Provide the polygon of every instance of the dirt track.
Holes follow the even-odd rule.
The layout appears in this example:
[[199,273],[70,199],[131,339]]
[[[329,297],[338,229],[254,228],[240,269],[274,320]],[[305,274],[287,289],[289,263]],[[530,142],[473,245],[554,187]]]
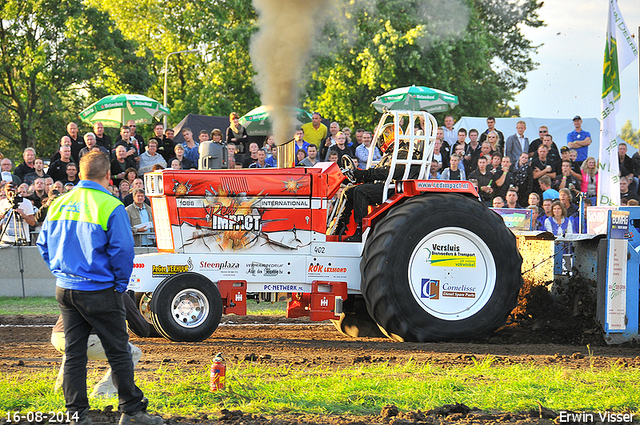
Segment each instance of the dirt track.
[[[358,363],[390,362],[401,363],[408,360],[425,361],[444,366],[465,365],[489,355],[495,356],[495,364],[532,363],[542,365],[559,364],[566,368],[606,367],[614,362],[626,367],[640,367],[640,358],[636,346],[605,346],[599,332],[588,329],[577,336],[562,329],[554,331],[542,325],[526,327],[514,326],[505,327],[486,340],[473,343],[399,343],[386,339],[349,338],[341,335],[329,324],[313,324],[303,319],[288,320],[279,318],[225,316],[225,321],[210,339],[200,343],[174,343],[158,338],[132,338],[132,342],[143,350],[144,354],[138,373],[156,369],[161,363],[194,366],[208,364],[215,353],[222,352],[233,361],[246,360],[272,365],[298,365],[302,367],[318,364],[330,364],[337,368]],[[262,424],[356,424],[393,423],[397,424],[440,423],[485,423],[506,422],[523,424],[534,423],[549,423],[548,419],[539,419],[540,412],[519,415],[507,414],[486,415],[481,412],[470,411],[464,406],[451,406],[428,412],[402,412],[396,416],[393,407],[376,416],[364,418],[283,416],[268,418],[237,412],[221,412],[217,418],[183,419],[186,423]],[[0,330],[0,370],[7,373],[51,367],[59,363],[60,356],[49,343],[51,328],[2,326]],[[1,316],[0,324],[53,324],[56,316],[26,317],[13,317]],[[119,418],[115,413],[94,411],[94,423],[113,423]],[[591,344],[592,358],[587,353],[586,343]],[[170,418],[167,422],[174,423],[181,422],[180,418]],[[523,341],[536,341],[524,345]]]

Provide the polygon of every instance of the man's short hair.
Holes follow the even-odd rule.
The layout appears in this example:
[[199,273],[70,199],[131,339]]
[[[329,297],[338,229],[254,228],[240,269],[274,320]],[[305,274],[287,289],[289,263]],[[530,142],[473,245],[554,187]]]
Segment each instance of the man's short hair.
[[[623,142],[622,142],[617,145],[619,146],[623,146],[627,147],[627,144]],[[28,147],[27,149],[29,149]]]
[[494,121],[496,120],[494,116],[489,116],[488,118],[487,116],[487,121],[491,120]]
[[312,115],[316,115],[320,117],[321,118],[322,118],[322,114],[316,111],[312,113]]
[[487,158],[483,155],[482,155],[478,157],[477,161],[479,162],[481,160],[485,160],[483,161],[487,162]]
[[494,152],[492,155],[492,159],[496,157],[500,158],[501,160],[503,156],[498,152]]
[[466,135],[467,135],[467,131],[466,129],[461,127],[461,128],[458,129],[458,133],[462,133],[461,132],[465,134]]
[[571,193],[570,189],[566,188],[563,188],[559,190],[559,193],[564,193],[568,195],[571,201]]
[[145,194],[145,193],[144,189],[140,188],[135,188],[131,191],[132,195],[133,196],[134,196],[139,193]]
[[308,150],[308,149],[312,148],[316,150],[317,152],[317,148],[318,149],[316,145],[312,144],[310,144],[307,148],[307,152]]
[[545,137],[549,137],[553,142],[553,136],[550,134],[548,133],[542,136],[543,140],[544,138]]
[[521,120],[517,122],[517,125],[521,124],[525,125],[526,128],[526,122],[522,120]]
[[213,136],[218,136],[222,137],[222,133],[220,129],[216,128],[214,128],[211,132],[210,137],[213,138]]
[[164,124],[161,122],[157,122],[154,126],[154,128],[158,128],[156,127],[161,126],[164,128]]
[[130,130],[130,127],[128,125],[124,125],[120,127],[120,131],[125,130]]
[[155,139],[151,139],[147,142],[147,146],[150,146],[152,144],[156,145],[157,148],[158,144],[158,141]]
[[547,175],[543,175],[545,176],[540,177],[539,182],[540,183],[545,185],[546,186],[551,186],[551,178]]
[[73,162],[68,162],[70,163],[66,164],[65,170],[69,168],[71,166],[75,167],[77,171],[77,164]]
[[80,163],[80,172],[82,179],[95,181],[100,180],[106,176],[110,169],[110,163],[106,155],[100,152],[90,152],[82,156]]
[[181,131],[182,135],[183,134],[186,132],[191,132],[192,134],[192,130],[188,127],[184,127]]
[[199,132],[200,135],[204,134],[208,135],[209,133],[205,130],[204,129]]
[[469,130],[468,134],[471,135],[472,133],[479,134],[478,130],[474,128],[473,128]]
[[184,152],[184,147],[180,144],[176,144],[174,147],[174,152],[178,150],[179,149],[183,150]]
[[24,149],[23,154],[27,152],[28,151],[32,151],[35,156],[36,154],[36,152],[34,148],[32,147],[28,147]]

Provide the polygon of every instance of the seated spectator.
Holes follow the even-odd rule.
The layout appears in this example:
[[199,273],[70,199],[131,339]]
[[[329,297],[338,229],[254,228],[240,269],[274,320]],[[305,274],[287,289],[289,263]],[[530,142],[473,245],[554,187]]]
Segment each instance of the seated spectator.
[[[144,189],[144,184],[141,178],[136,178],[131,185],[130,192],[127,196],[123,198],[123,203],[126,207],[134,203],[133,194],[133,190],[136,189]],[[144,202],[148,205],[150,205],[150,200],[145,196]]]
[[621,176],[620,179],[620,196],[621,200],[624,199],[628,200],[633,199],[640,201],[640,197],[636,194],[629,191],[629,179],[625,176]]
[[518,192],[513,188],[509,188],[506,195],[505,201],[505,208],[514,209],[522,209],[522,208],[518,202]]
[[441,175],[438,171],[440,166],[437,160],[433,159],[431,163],[431,165],[429,169],[429,174],[428,179],[431,180],[437,180],[441,179]]
[[180,160],[176,158],[174,158],[170,160],[170,168],[176,170],[182,170]]
[[487,171],[487,159],[483,156],[478,157],[476,162],[477,168],[468,178],[477,182],[478,192],[483,202],[488,205],[491,200],[493,192],[491,185],[492,180],[494,175]]
[[[298,151],[303,150],[305,153],[305,155],[309,153],[307,149],[310,144],[310,143],[304,140],[304,132],[301,127],[297,127],[295,132],[294,139],[293,137],[294,148],[297,154]],[[296,165],[298,162],[300,161],[296,161]]]
[[124,146],[126,151],[126,156],[130,157],[136,161],[136,165],[139,161],[139,157],[140,153],[138,149],[140,142],[135,137],[131,136],[131,130],[129,126],[125,125],[120,128],[120,135],[121,139],[116,141],[116,146]]
[[328,157],[328,161],[326,162],[330,162],[337,163],[338,161],[339,156],[338,152],[332,151],[330,151]]
[[251,142],[248,147],[249,151],[248,155],[245,155],[245,157],[243,160],[242,164],[242,168],[249,168],[251,164],[252,164],[257,161],[258,155],[259,145],[255,142]]
[[308,156],[301,161],[300,162],[300,166],[309,167],[313,167],[317,162],[318,164],[319,160],[317,156],[318,152],[317,147],[314,145],[310,144],[307,149],[308,151]]
[[153,166],[152,170],[153,172],[162,170],[166,167],[161,166],[163,165],[157,164]]
[[540,209],[538,206],[534,205],[530,205],[526,208],[532,210],[531,225],[531,230],[540,230],[542,227],[540,220],[539,222],[540,214]]
[[210,140],[214,143],[222,143],[222,135],[223,137],[221,130],[217,128],[214,128],[211,132],[210,136]]
[[329,148],[329,155],[333,151],[338,153],[338,162],[343,155],[348,155],[354,158],[355,154],[352,148],[346,145],[346,136],[340,131],[336,133],[335,138],[336,144]]
[[307,156],[307,151],[303,149],[298,149],[296,153],[296,166],[300,166],[301,161],[303,161]]
[[559,190],[559,199],[561,203],[562,203],[564,207],[568,217],[572,217],[574,215],[578,212],[578,206],[572,203],[572,196],[570,190],[565,188]]
[[42,205],[35,214],[34,217],[37,223],[43,223],[46,218],[48,209],[51,204],[57,197],[61,195],[61,193],[57,189],[53,189],[53,184],[47,193],[47,197],[42,199]]
[[33,186],[33,192],[29,198],[32,202],[35,208],[40,209],[44,201],[47,197],[47,193],[45,189],[45,179],[39,177],[34,180]]
[[545,230],[549,231],[555,236],[563,236],[566,234],[574,234],[573,221],[569,218],[568,218],[566,210],[560,201],[554,201],[551,206],[552,214],[545,222]]
[[[238,162],[242,163],[236,159],[237,152],[237,148],[235,144],[233,143],[228,143],[227,145],[228,161],[228,169],[234,169],[237,162]],[[269,159],[271,155],[269,155],[267,159]]]
[[95,133],[89,132],[84,135],[84,139],[86,146],[81,149],[78,156],[78,161],[86,154],[90,152],[95,149],[96,149],[108,156],[109,159],[111,159],[110,151],[104,147],[97,144]]
[[254,162],[250,164],[249,168],[271,168],[266,162],[266,151],[263,149],[259,149],[257,152],[257,160]]
[[491,154],[491,160],[488,166],[488,170],[493,174],[494,174],[503,167],[501,166],[502,162],[502,155],[498,152],[496,151]]
[[500,196],[504,200],[506,197],[507,192],[511,187],[515,187],[515,175],[510,171],[511,165],[511,161],[508,156],[504,156],[501,160],[501,168],[496,170],[493,177],[492,186],[494,196]]
[[145,203],[146,197],[143,189],[139,188],[132,189],[132,194],[133,203],[127,206],[126,209],[130,219],[135,246],[154,246],[153,242],[148,233],[153,229],[153,220],[152,209]]
[[534,192],[533,192],[529,194],[528,201],[528,206],[534,205],[539,207],[540,205],[540,198],[538,194]]
[[450,166],[443,171],[441,178],[444,180],[467,180],[463,170],[459,169],[460,159],[455,153],[450,159]]
[[[438,166],[436,171],[440,173],[444,170],[449,163],[449,155],[446,151],[442,149],[442,142],[440,139],[436,139],[434,143],[434,152],[432,158],[438,162]],[[439,128],[438,131],[440,133],[443,131]]]
[[572,197],[574,197],[578,195],[580,187],[580,181],[573,176],[571,166],[571,160],[563,160],[562,162],[561,175],[557,176],[555,180],[553,185],[554,189],[560,191],[565,188],[571,191]]
[[30,187],[37,178],[45,178],[50,175],[44,172],[44,161],[40,158],[36,158],[34,162],[34,167],[35,171],[26,175],[24,179],[24,183],[27,183]]
[[195,169],[197,166],[197,164],[193,164],[190,159],[189,159],[184,156],[185,151],[183,146],[180,144],[178,144],[174,146],[175,157],[180,163],[181,169]]
[[131,156],[127,156],[127,152],[125,146],[120,145],[115,148],[115,158],[111,162],[111,175],[114,185],[119,185],[121,181],[126,180],[126,173],[133,169],[137,177],[137,173],[135,170],[136,164],[135,160]]
[[132,186],[134,181],[138,178],[137,175],[137,169],[133,167],[126,169],[125,172],[125,179],[129,182],[130,186]]
[[492,207],[495,208],[504,208],[505,203],[504,202],[503,198],[500,196],[495,196],[492,201]]
[[122,202],[126,196],[129,195],[130,191],[130,183],[126,180],[122,180],[119,185],[118,190],[119,188],[119,195],[118,197]]
[[140,161],[138,171],[138,175],[142,176],[142,175],[153,170],[154,165],[161,165],[163,169],[167,167],[167,163],[163,157],[157,151],[157,142],[154,140],[150,140],[147,147],[147,151],[140,155]]
[[14,174],[19,177],[21,181],[24,181],[27,174],[35,172],[35,164],[36,154],[35,149],[28,147],[23,151],[23,163],[16,167]]
[[13,165],[12,161],[8,158],[5,158],[0,161],[1,173],[1,180],[5,182],[12,182],[14,185],[16,187],[22,183],[21,179],[17,176],[11,172]]
[[[379,161],[381,159],[382,155],[378,147],[372,145],[372,136],[371,132],[363,131],[361,135],[362,140],[362,144],[358,145],[355,150],[355,155],[359,160],[362,166],[362,169],[365,169],[367,164],[371,149],[373,149],[373,156],[372,161],[375,162]],[[437,159],[441,160],[441,154]],[[441,142],[438,143],[441,145]]]

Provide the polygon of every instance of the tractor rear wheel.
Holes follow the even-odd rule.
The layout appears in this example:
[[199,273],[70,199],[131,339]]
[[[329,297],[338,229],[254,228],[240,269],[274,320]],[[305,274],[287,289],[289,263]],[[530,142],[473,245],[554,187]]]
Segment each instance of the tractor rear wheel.
[[223,307],[220,293],[216,285],[204,276],[191,272],[187,272],[171,276],[162,281],[153,294],[151,301],[151,308],[153,324],[161,335],[173,341],[184,342],[194,342],[201,341],[210,337],[218,326],[222,316]]
[[401,341],[431,341],[476,339],[492,332],[503,324],[517,302],[517,295],[522,284],[521,269],[522,259],[517,248],[515,236],[505,225],[502,218],[475,199],[456,194],[434,194],[413,198],[393,209],[376,226],[366,243],[361,264],[361,290],[371,317],[391,338]]

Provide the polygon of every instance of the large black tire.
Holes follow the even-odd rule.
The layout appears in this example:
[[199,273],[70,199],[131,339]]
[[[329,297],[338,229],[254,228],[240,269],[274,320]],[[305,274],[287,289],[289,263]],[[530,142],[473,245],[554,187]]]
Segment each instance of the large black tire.
[[194,342],[204,340],[211,336],[220,323],[223,309],[222,300],[217,286],[207,278],[199,274],[191,272],[186,272],[167,277],[155,290],[151,299],[151,307],[153,324],[162,336],[173,341],[184,342]]
[[492,332],[505,323],[507,317],[517,303],[517,295],[523,282],[521,274],[522,259],[517,248],[515,236],[505,225],[502,218],[475,199],[456,194],[434,194],[414,198],[393,209],[374,229],[366,244],[361,265],[361,290],[370,315],[391,338],[401,341],[414,341],[418,342],[477,339]]
[[[355,297],[349,296],[344,307],[344,312],[340,314],[340,319],[336,320],[332,319],[331,321],[340,334],[347,336],[354,337],[382,338],[385,337],[378,325],[370,316],[366,308],[366,304],[362,297]],[[353,302],[349,302],[352,298]]]

